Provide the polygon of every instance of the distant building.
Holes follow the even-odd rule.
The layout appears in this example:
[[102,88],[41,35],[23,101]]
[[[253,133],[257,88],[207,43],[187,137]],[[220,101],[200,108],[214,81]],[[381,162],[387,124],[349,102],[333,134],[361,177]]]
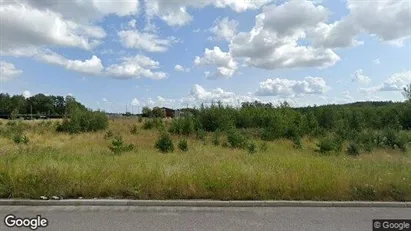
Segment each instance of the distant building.
[[175,112],[176,112],[175,110],[170,108],[162,107],[161,109],[163,112],[166,118],[168,117],[172,118],[175,117]]
[[191,116],[194,114],[189,111],[182,109],[184,110],[179,109],[175,111],[175,117],[177,118],[187,116]]

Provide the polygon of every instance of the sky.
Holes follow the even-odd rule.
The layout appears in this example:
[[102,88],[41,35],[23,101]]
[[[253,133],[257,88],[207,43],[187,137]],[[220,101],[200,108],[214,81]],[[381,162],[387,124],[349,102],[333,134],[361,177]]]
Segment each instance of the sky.
[[238,106],[242,102],[256,100],[276,104],[285,100],[293,106],[336,104],[363,101],[404,101],[401,91],[411,80],[411,0],[120,0],[0,0],[0,88],[2,93],[21,94],[27,97],[40,93],[52,95],[73,96],[88,107],[112,112],[139,112],[143,106],[192,107],[220,101],[224,104]]

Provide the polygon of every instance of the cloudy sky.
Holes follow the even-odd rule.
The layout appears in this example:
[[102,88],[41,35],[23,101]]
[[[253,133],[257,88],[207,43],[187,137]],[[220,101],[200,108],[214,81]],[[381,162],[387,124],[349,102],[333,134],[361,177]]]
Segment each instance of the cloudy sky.
[[119,0],[0,0],[0,82],[1,92],[28,96],[40,93],[59,95],[72,95],[90,108],[123,113],[127,109],[137,111],[143,106],[159,106],[184,107],[220,101],[227,104],[237,105],[244,101],[257,100],[274,103],[285,100],[296,106],[333,103],[342,103],[367,100],[402,100],[401,89],[411,81],[411,0]]

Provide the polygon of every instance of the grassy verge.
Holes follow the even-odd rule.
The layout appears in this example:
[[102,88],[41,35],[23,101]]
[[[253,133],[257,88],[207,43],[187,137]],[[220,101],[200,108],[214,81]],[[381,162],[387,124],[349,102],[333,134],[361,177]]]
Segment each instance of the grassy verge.
[[[294,149],[292,142],[283,140],[268,143],[267,150],[248,155],[246,150],[225,148],[191,138],[188,139],[189,152],[176,151],[168,154],[163,154],[154,149],[154,144],[159,132],[140,129],[134,134],[130,134],[130,126],[137,121],[118,120],[110,123],[113,133],[122,135],[126,143],[133,144],[136,148],[132,151],[114,155],[108,148],[110,141],[104,138],[105,132],[73,135],[56,133],[51,130],[28,129],[26,133],[30,139],[29,145],[16,145],[8,138],[0,138],[0,198],[38,198],[43,195],[47,196],[58,195],[68,198],[82,197],[87,198],[102,197],[145,199],[206,199],[237,200],[255,199],[296,200],[362,200],[411,201],[411,152],[403,153],[391,150],[380,149],[357,157],[350,157],[342,153],[324,156],[314,152],[315,142],[303,140],[303,149]],[[175,143],[181,138],[174,136]]]

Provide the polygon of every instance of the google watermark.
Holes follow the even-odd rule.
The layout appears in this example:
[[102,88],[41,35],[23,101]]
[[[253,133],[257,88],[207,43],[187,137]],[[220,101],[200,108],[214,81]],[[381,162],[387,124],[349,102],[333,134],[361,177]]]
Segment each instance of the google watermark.
[[373,231],[411,231],[411,220],[402,220],[393,219],[389,220],[373,220]]
[[49,225],[49,221],[45,218],[41,217],[41,215],[37,215],[36,217],[30,218],[20,218],[12,214],[8,214],[4,219],[4,222],[7,227],[12,228],[16,227],[19,228],[27,228],[32,230],[36,230],[39,228],[44,228],[48,226]]

